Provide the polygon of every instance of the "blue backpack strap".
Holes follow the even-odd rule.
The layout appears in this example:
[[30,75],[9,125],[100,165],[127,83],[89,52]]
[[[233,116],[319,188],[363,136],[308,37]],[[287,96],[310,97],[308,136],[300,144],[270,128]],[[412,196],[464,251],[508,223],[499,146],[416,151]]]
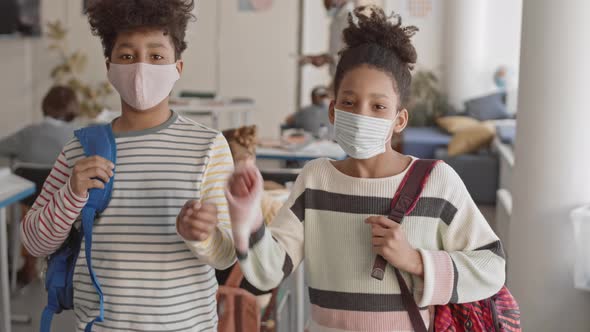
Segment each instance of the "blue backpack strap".
[[[96,275],[93,270],[91,253],[92,245],[92,231],[94,222],[97,215],[106,209],[110,200],[114,181],[111,179],[103,189],[94,188],[89,190],[89,197],[87,202],[81,213],[82,219],[82,236],[85,237],[85,250],[86,262],[92,283],[99,296],[100,306],[100,314],[87,324],[85,331],[90,332],[94,323],[104,321],[104,296]],[[96,156],[102,157],[116,164],[116,144],[112,130],[110,125],[102,125],[84,128],[76,131],[75,134],[82,146],[87,157]]]
[[42,313],[40,324],[40,332],[50,332],[51,328],[51,324],[54,314],[61,312],[61,307],[58,301],[58,296],[56,288],[48,288],[48,304],[44,309]]
[[51,328],[51,324],[54,314],[73,308],[73,297],[71,292],[72,284],[73,272],[77,255],[80,249],[79,236],[77,230],[73,229],[70,234],[60,249],[59,249],[49,257],[46,274],[45,286],[47,290],[48,299],[47,304],[42,313],[40,324],[40,332],[50,332]]

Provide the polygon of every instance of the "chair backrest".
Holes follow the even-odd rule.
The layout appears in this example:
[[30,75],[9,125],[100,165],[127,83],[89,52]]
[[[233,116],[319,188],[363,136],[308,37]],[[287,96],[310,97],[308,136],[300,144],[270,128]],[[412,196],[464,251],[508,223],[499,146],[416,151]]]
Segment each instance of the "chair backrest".
[[179,97],[182,98],[192,98],[209,99],[213,99],[217,96],[215,92],[199,91],[184,90],[179,93]]
[[20,202],[28,207],[31,207],[38,196],[41,193],[43,186],[51,171],[51,169],[32,168],[24,167],[19,167],[14,170],[14,174],[33,182],[36,186],[36,191],[34,195],[28,197]]
[[301,170],[302,169],[297,169],[261,169],[261,175],[265,181],[273,181],[282,185],[284,185],[289,182],[294,182],[297,178]]

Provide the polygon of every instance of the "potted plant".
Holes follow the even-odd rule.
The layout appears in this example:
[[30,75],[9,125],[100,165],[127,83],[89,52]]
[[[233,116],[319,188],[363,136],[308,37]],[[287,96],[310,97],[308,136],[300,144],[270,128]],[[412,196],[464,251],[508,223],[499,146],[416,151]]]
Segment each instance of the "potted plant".
[[78,50],[72,51],[68,48],[66,43],[67,31],[59,20],[47,23],[47,37],[50,41],[49,50],[57,53],[61,61],[51,71],[50,75],[56,85],[66,85],[73,89],[77,94],[80,102],[81,110],[81,115],[93,119],[105,109],[105,103],[106,99],[113,91],[110,84],[106,81],[95,84],[89,84],[80,79],[81,74],[85,71],[87,64],[87,56],[82,52]]
[[435,119],[441,116],[454,112],[453,108],[449,103],[446,95],[442,93],[439,85],[439,81],[436,75],[431,71],[422,70],[417,72],[413,75],[411,89],[410,104],[408,108],[409,112],[409,125],[418,127],[425,126],[431,126],[435,124]]

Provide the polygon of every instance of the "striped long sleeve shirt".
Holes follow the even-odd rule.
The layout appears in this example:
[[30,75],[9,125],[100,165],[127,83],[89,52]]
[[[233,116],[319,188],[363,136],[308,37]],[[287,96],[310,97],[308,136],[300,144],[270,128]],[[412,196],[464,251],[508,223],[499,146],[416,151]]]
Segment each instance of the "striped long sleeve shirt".
[[[93,231],[92,256],[93,267],[104,292],[105,308],[105,321],[94,325],[93,331],[216,331],[217,322],[215,296],[217,288],[214,268],[226,268],[235,262],[235,257],[224,186],[233,169],[233,163],[228,144],[220,133],[197,124],[174,113],[169,120],[156,128],[116,135],[117,157],[112,198],[108,207],[96,221]],[[74,139],[65,146],[43,188],[42,192],[22,224],[21,232],[24,244],[31,253],[37,256],[45,256],[57,251],[77,221],[86,199],[75,195],[68,184],[74,163],[85,157],[80,142]],[[176,218],[185,202],[192,198],[217,204],[219,224],[214,235],[204,242],[190,242],[180,237],[175,226]],[[89,276],[82,243],[74,278],[74,299],[78,330],[82,332],[87,322],[98,314],[99,305],[98,298]]]
[[[275,287],[304,260],[311,307],[311,332],[361,331],[413,331],[412,326],[401,299],[399,286],[392,268],[388,264],[383,281],[373,279],[370,275],[375,255],[372,251],[371,228],[363,221],[370,216],[388,216],[391,201],[407,171],[391,177],[375,179],[351,177],[339,172],[328,159],[319,159],[306,165],[296,182],[290,197],[271,224],[261,228],[253,233],[248,254],[238,258],[243,272],[250,283],[261,290]],[[403,220],[402,227],[410,244],[420,252],[424,266],[424,278],[404,273],[404,277],[412,290],[424,320],[429,325],[428,306],[441,304],[470,302],[487,298],[499,291],[505,280],[505,261],[501,243],[477,208],[459,177],[450,166],[440,163],[435,167],[413,212]]]

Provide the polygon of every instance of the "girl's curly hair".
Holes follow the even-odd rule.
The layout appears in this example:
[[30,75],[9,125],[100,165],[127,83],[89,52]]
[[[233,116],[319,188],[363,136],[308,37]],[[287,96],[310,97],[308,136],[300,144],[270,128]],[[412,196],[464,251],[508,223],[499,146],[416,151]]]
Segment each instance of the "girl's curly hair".
[[349,25],[343,32],[343,37],[346,47],[339,52],[341,56],[337,67],[334,82],[334,93],[337,94],[340,83],[347,72],[361,65],[367,65],[383,71],[391,77],[400,99],[399,109],[404,108],[410,96],[411,72],[417,59],[417,53],[410,40],[419,29],[414,26],[402,26],[402,21],[399,15],[386,16],[382,9],[376,6],[362,6],[355,9],[348,17]]

